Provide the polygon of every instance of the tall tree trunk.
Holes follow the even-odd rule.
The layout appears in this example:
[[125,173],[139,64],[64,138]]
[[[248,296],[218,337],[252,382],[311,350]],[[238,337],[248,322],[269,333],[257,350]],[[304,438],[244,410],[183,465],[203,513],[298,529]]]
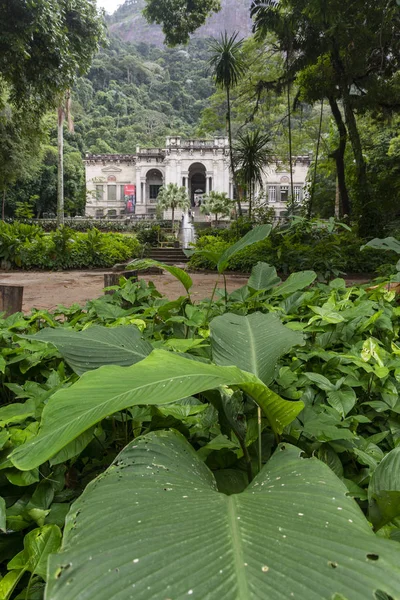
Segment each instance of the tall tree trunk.
[[313,203],[315,191],[317,172],[318,160],[319,156],[319,152],[321,137],[322,124],[323,116],[323,111],[324,101],[322,98],[321,105],[318,134],[318,135],[315,160],[314,171],[309,203],[307,213],[308,218],[311,218]]
[[63,151],[64,140],[63,137],[64,109],[62,102],[58,108],[58,180],[57,203],[57,227],[60,227],[64,225],[64,174]]
[[4,222],[5,218],[5,212],[6,194],[6,186],[5,186],[3,191],[2,208],[2,219]]
[[[293,167],[292,138],[291,115],[290,87],[290,83],[288,80],[287,87],[287,98],[288,120],[289,146],[289,152],[290,174],[291,198],[291,208],[293,214],[294,204],[294,192],[293,171]],[[288,50],[286,60],[286,70],[289,71],[289,58],[290,50]]]
[[340,217],[340,192],[338,183],[338,179],[336,176],[335,197],[335,210],[334,215],[338,220]]
[[252,214],[252,184],[250,181],[249,186],[249,208],[248,212],[249,220],[251,220]]
[[334,40],[331,56],[331,62],[336,72],[344,109],[345,120],[348,133],[354,156],[356,167],[356,175],[357,183],[356,192],[357,210],[359,217],[359,232],[362,237],[372,237],[379,234],[379,212],[371,196],[368,183],[367,166],[364,159],[361,141],[351,101],[349,86],[346,76],[345,69],[336,44]]
[[230,93],[229,86],[226,91],[227,93],[227,111],[228,133],[229,143],[230,163],[232,175],[233,184],[236,189],[237,197],[238,212],[239,216],[242,216],[242,208],[241,206],[239,190],[236,179],[236,174],[234,165],[233,150],[232,132],[231,123],[231,114]]
[[174,233],[174,216],[175,216],[174,214],[175,210],[174,206],[171,207],[172,213],[172,233]]
[[333,151],[330,156],[334,159],[336,163],[337,179],[340,197],[340,216],[351,215],[351,206],[346,183],[345,172],[345,165],[344,160],[347,141],[347,132],[338,103],[334,97],[330,97],[328,98],[330,106],[339,134],[339,147]]

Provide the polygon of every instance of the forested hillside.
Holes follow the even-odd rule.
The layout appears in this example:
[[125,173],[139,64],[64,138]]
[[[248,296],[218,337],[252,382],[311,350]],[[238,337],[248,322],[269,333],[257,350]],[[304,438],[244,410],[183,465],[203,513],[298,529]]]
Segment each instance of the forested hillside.
[[[167,134],[194,135],[202,113],[215,89],[209,72],[207,42],[201,39],[192,41],[187,47],[173,49],[161,48],[142,42],[135,44],[125,42],[110,33],[107,46],[97,55],[87,76],[79,78],[72,94],[71,114],[74,124],[73,134],[65,126],[65,179],[66,211],[73,215],[82,212],[85,202],[84,168],[83,159],[85,152],[102,153],[135,153],[137,145],[146,146],[164,146]],[[37,150],[34,168],[23,171],[23,178],[17,176],[15,183],[7,188],[6,214],[11,215],[20,206],[21,215],[40,214],[44,212],[55,212],[57,185],[57,147],[56,114],[48,114],[43,123],[42,145],[36,144]]]
[[[187,45],[173,48],[153,44],[162,38],[161,27],[146,25],[141,12],[144,6],[144,0],[127,1],[108,20],[107,45],[96,55],[86,76],[78,79],[72,93],[71,117],[74,123],[74,133],[65,126],[65,203],[67,215],[82,214],[85,203],[85,184],[83,158],[85,153],[135,153],[137,146],[164,146],[167,134],[208,137],[227,134],[227,107],[225,90],[215,87],[209,64],[210,52],[210,35],[217,35],[227,28],[235,27],[242,36],[250,33],[248,0],[229,0],[223,1],[221,11],[212,16]],[[302,79],[290,78],[289,91],[285,82],[285,58],[275,34],[256,42],[249,36],[242,48],[245,69],[239,83],[231,93],[231,120],[234,139],[249,130],[258,130],[269,137],[270,155],[289,161],[289,130],[291,135],[292,154],[319,154],[314,189],[314,213],[326,217],[334,213],[337,181],[335,159],[339,143],[339,135],[327,100],[321,102],[314,84],[306,85],[311,72],[306,72]],[[39,126],[32,127],[24,120],[24,136],[19,153],[15,152],[11,163],[8,154],[9,140],[17,138],[6,113],[0,124],[0,161],[7,176],[5,212],[9,216],[36,216],[55,211],[57,190],[57,120],[55,111],[45,115]],[[369,186],[388,222],[395,209],[400,188],[398,162],[399,150],[398,117],[392,118],[389,111],[376,119],[362,107],[356,115],[364,153],[368,163],[380,166],[369,168]],[[354,195],[356,186],[353,152],[348,142],[344,158],[344,170],[350,195]]]
[[207,100],[214,90],[207,63],[208,56],[207,45],[204,40],[193,41],[187,48],[161,49],[143,42],[133,45],[111,37],[109,46],[97,56],[87,77],[79,79],[74,94],[74,113],[76,135],[81,138],[82,148],[92,152],[135,152],[137,145],[164,146],[166,134],[192,135],[203,110],[207,105]]

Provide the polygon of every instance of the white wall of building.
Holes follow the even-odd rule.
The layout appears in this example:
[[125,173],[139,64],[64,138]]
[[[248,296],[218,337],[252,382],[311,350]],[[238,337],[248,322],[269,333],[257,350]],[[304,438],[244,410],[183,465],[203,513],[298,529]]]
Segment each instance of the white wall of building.
[[[111,216],[120,216],[126,214],[126,204],[124,194],[124,185],[136,185],[135,214],[143,217],[156,214],[156,196],[159,186],[171,183],[186,187],[192,202],[194,193],[201,190],[206,193],[212,190],[225,193],[231,198],[233,193],[233,183],[230,173],[228,139],[219,137],[212,140],[186,140],[172,136],[167,138],[165,149],[136,149],[136,155],[87,155],[85,160],[87,197],[86,215],[90,217]],[[288,165],[278,161],[266,166],[263,190],[258,190],[258,195],[268,197],[268,205],[275,209],[276,216],[280,216],[287,209],[287,199],[290,194],[290,174]],[[293,166],[293,178],[295,194],[301,202],[305,182],[309,166],[309,157],[296,157]],[[181,213],[177,210],[176,218],[180,219]],[[169,210],[163,217],[170,218]]]

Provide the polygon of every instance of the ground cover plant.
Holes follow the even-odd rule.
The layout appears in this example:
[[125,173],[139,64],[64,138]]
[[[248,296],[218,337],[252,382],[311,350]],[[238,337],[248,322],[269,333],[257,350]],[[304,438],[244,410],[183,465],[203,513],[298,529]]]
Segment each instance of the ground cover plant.
[[[345,280],[335,277],[329,284],[318,282],[314,270],[294,272],[282,283],[273,266],[260,262],[253,268],[247,284],[229,295],[224,288],[215,290],[213,297],[193,305],[190,276],[176,267],[173,274],[182,282],[182,297],[170,302],[150,283],[122,279],[112,294],[91,301],[85,306],[59,307],[56,312],[34,311],[29,315],[16,314],[0,321],[0,368],[3,403],[0,409],[0,558],[1,562],[0,597],[11,600],[108,598],[265,598],[393,600],[400,598],[400,501],[399,466],[400,430],[400,350],[398,339],[400,309],[395,293],[384,285],[346,287]],[[238,246],[255,244],[261,231],[253,230]],[[223,273],[227,256],[214,257]]]

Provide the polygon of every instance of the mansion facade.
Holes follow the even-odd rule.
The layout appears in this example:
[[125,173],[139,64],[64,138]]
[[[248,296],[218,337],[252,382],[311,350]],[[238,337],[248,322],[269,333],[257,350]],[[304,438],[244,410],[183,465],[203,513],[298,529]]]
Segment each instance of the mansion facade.
[[[103,154],[99,155],[87,154],[85,158],[87,198],[86,207],[86,216],[95,218],[108,217],[134,216],[138,218],[153,218],[156,214],[158,193],[161,186],[173,183],[186,188],[195,218],[201,218],[197,207],[202,195],[212,191],[225,192],[230,198],[234,198],[234,187],[230,170],[228,138],[218,137],[212,140],[185,139],[167,136],[165,149],[154,148],[148,149],[136,148],[136,154]],[[268,206],[274,208],[276,217],[281,217],[285,213],[290,192],[290,178],[289,167],[281,161],[277,160],[267,166],[265,172],[263,190],[258,190],[267,198]],[[294,158],[293,171],[294,193],[296,203],[302,201],[310,160],[307,155]],[[164,211],[164,219],[170,219],[170,211]],[[181,218],[181,211],[176,211],[176,218]],[[246,213],[245,202],[243,208]]]

